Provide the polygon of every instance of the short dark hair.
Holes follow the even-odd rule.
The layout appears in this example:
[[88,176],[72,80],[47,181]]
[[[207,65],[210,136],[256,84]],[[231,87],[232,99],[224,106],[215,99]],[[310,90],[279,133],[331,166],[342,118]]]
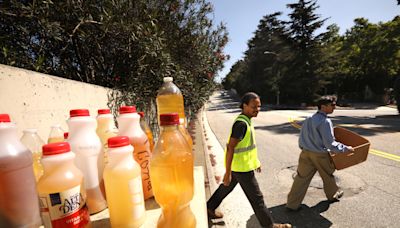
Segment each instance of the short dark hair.
[[252,92],[247,92],[247,93],[243,95],[241,99],[240,108],[243,109],[243,105],[245,104],[249,104],[250,101],[255,99],[259,99],[260,98],[256,93]]
[[337,99],[336,96],[330,95],[325,95],[327,96],[322,96],[322,97],[318,99],[317,104],[319,110],[320,110],[322,105],[326,105],[330,104],[335,103]]

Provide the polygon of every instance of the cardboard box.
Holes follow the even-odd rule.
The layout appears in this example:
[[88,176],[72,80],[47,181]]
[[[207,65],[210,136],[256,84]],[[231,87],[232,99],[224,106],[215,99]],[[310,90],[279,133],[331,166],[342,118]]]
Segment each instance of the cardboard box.
[[355,150],[353,152],[337,153],[329,153],[337,170],[343,169],[360,163],[366,161],[368,155],[370,144],[368,140],[361,136],[356,133],[341,127],[334,127],[334,134],[337,141],[342,143],[346,145],[352,146]]

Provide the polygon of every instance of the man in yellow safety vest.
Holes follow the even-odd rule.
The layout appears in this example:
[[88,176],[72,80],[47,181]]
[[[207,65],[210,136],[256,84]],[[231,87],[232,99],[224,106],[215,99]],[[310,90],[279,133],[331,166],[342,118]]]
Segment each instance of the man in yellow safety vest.
[[235,187],[239,183],[251,204],[256,216],[262,227],[275,228],[290,228],[291,224],[274,224],[270,213],[264,202],[264,198],[254,174],[254,170],[261,173],[261,165],[257,155],[257,148],[255,138],[255,131],[251,119],[257,116],[260,110],[261,104],[259,96],[252,92],[245,94],[242,98],[240,106],[242,113],[235,119],[225,153],[225,161],[226,171],[222,183],[210,198],[207,203],[208,216],[213,219],[218,218],[222,218],[223,214],[215,209],[219,206],[222,201]]

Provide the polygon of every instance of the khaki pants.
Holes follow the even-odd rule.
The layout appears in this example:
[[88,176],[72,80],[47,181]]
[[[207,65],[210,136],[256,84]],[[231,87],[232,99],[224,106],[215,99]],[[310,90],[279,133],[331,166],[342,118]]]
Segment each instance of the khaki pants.
[[333,195],[337,192],[338,188],[335,179],[333,175],[335,168],[333,163],[328,153],[320,153],[303,150],[300,155],[298,167],[297,174],[295,178],[291,189],[289,193],[286,207],[293,209],[297,209],[300,205],[304,198],[307,191],[309,185],[317,170],[323,181],[323,185],[325,194],[328,200],[333,200]]

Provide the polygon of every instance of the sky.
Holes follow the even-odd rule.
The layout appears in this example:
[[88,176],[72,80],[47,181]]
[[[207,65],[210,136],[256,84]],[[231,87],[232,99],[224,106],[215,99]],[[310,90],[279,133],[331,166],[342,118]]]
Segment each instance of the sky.
[[[214,23],[218,24],[221,22],[226,25],[228,33],[229,41],[224,50],[225,54],[230,55],[230,60],[226,61],[223,69],[218,74],[217,81],[221,81],[229,72],[232,65],[238,60],[243,58],[244,53],[247,49],[247,41],[252,38],[261,18],[265,15],[280,11],[283,12],[284,17],[279,18],[283,20],[288,20],[287,15],[290,11],[285,4],[299,2],[296,0],[208,0],[213,4],[214,12],[210,17],[214,20]],[[354,25],[354,19],[361,17],[366,18],[370,23],[386,22],[392,20],[396,15],[400,15],[400,5],[397,5],[397,0],[316,0],[319,8],[314,12],[324,18],[328,18],[320,32],[325,31],[326,26],[334,23],[338,25],[340,29],[340,34],[343,34]]]

